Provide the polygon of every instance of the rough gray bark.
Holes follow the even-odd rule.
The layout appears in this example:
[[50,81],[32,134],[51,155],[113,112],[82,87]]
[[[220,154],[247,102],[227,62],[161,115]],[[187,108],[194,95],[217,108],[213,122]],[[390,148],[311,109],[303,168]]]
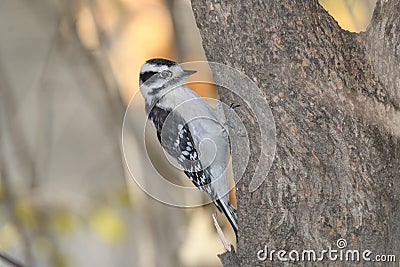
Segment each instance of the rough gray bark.
[[[264,184],[255,193],[249,193],[246,189],[257,161],[259,142],[256,136],[250,136],[252,154],[247,171],[238,185],[237,197],[238,201],[239,235],[237,249],[237,263],[242,266],[281,265],[278,261],[258,261],[256,252],[266,245],[271,249],[299,250],[335,247],[337,238],[346,238],[349,249],[368,249],[377,254],[393,254],[400,258],[400,109],[400,2],[396,0],[378,1],[371,23],[366,32],[361,34],[351,33],[341,29],[333,18],[314,0],[293,1],[289,0],[242,1],[212,0],[192,0],[192,5],[208,60],[223,63],[241,70],[254,80],[263,91],[275,117],[277,132],[277,150],[275,160]],[[241,101],[222,89],[219,94],[226,103]],[[248,128],[252,129],[250,117],[243,110],[238,112]],[[232,266],[232,257],[220,257],[224,266]],[[355,265],[348,262],[326,262],[330,265]],[[233,153],[233,161],[240,155]]]

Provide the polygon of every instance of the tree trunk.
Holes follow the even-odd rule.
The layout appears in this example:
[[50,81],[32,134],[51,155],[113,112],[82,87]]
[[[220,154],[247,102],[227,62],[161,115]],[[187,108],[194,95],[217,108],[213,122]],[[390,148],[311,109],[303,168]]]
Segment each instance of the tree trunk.
[[[314,0],[268,0],[262,1],[192,0],[192,5],[208,60],[226,64],[243,72],[256,82],[265,95],[274,115],[276,126],[277,147],[274,162],[265,182],[254,192],[249,192],[248,185],[258,161],[260,140],[250,134],[251,155],[247,170],[237,187],[239,231],[236,255],[223,254],[220,258],[224,266],[245,266],[284,265],[274,253],[274,260],[259,260],[257,254],[261,249],[290,251],[298,250],[301,254],[303,250],[314,249],[319,257],[322,249],[339,249],[337,239],[345,239],[348,245],[342,250],[360,250],[360,265],[381,266],[363,260],[361,253],[365,250],[373,251],[369,258],[375,259],[375,255],[395,255],[398,263],[400,255],[400,36],[400,2],[396,0],[378,0],[371,23],[366,32],[358,34],[342,30],[333,18]],[[343,260],[328,260],[326,256],[319,264],[354,266],[355,262]],[[223,102],[241,101],[221,89],[219,93]],[[250,113],[238,112],[246,126],[251,127]],[[289,260],[289,265],[317,264],[305,261],[293,262]],[[238,155],[233,151],[233,163]],[[385,267],[391,263],[380,263]]]

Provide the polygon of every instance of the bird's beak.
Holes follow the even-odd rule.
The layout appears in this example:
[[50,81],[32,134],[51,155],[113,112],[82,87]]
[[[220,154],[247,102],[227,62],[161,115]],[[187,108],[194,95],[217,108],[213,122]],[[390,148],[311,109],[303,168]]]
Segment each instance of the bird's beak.
[[186,77],[191,75],[197,72],[198,71],[192,70],[184,70],[183,75],[183,77]]

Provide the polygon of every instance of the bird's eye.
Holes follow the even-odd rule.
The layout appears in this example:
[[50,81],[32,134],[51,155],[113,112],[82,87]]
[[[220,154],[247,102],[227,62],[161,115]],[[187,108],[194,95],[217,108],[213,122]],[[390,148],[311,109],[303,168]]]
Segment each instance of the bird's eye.
[[169,78],[172,76],[172,72],[169,70],[165,70],[160,73],[160,77],[164,79]]

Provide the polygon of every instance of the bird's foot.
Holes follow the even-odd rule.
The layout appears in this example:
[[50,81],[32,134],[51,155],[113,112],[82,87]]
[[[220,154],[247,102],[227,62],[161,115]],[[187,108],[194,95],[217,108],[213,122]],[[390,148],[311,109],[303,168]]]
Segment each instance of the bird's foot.
[[244,130],[239,127],[238,122],[238,117],[235,111],[240,106],[239,104],[231,103],[229,107],[229,108],[224,126],[229,128],[232,129],[235,134],[240,137],[246,137],[246,134]]

